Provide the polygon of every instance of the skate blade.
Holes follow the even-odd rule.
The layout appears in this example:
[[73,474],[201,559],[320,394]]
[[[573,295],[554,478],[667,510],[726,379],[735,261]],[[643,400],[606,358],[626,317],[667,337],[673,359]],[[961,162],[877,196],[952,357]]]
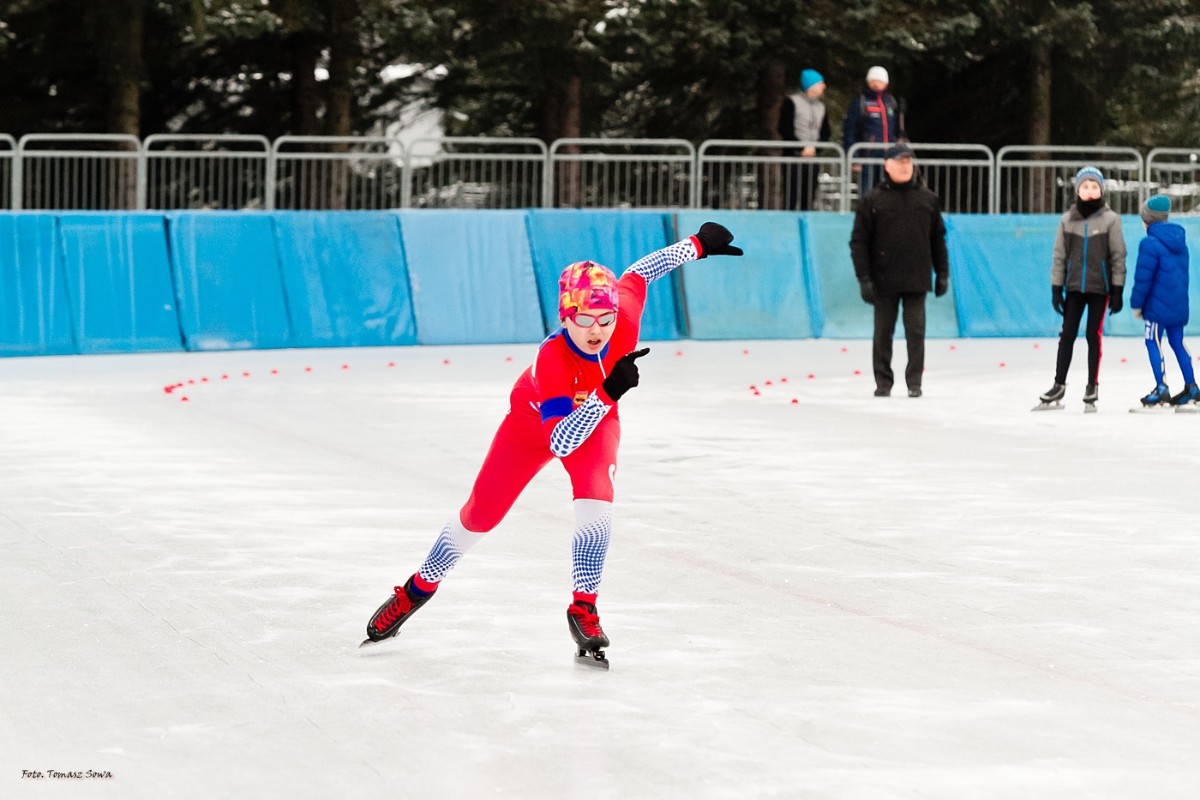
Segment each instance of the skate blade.
[[609,670],[610,664],[603,650],[587,650],[580,648],[576,650],[575,664],[595,669]]
[[1174,407],[1167,405],[1155,405],[1153,406],[1140,406],[1130,408],[1130,413],[1138,414],[1157,415],[1162,415]]
[[1196,414],[1200,413],[1200,405],[1193,403],[1188,404],[1175,407],[1175,412],[1185,414]]
[[1085,403],[1084,413],[1097,413],[1097,408],[1095,404],[1091,404]]
[[383,639],[375,640],[368,638],[363,640],[358,647],[360,649],[367,648],[385,643],[395,639],[398,635],[398,633]]
[[1061,410],[1065,407],[1060,404],[1062,403],[1054,402],[1056,403],[1041,403],[1030,410],[1032,411],[1046,411]]

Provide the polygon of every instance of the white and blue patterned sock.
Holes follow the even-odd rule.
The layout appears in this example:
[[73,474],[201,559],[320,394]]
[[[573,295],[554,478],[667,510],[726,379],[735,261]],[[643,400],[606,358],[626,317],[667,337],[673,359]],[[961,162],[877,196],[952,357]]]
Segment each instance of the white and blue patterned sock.
[[576,521],[572,550],[573,569],[572,574],[574,592],[596,594],[600,584],[612,528],[612,502],[582,499],[574,502]]
[[423,580],[433,583],[441,581],[467,551],[482,538],[483,534],[471,532],[464,528],[457,516],[446,524],[418,572]]

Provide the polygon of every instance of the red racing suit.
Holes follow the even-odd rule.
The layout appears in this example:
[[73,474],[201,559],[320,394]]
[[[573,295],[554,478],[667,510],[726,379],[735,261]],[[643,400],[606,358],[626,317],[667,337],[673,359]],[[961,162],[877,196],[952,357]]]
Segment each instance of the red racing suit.
[[469,532],[484,533],[497,526],[531,480],[552,458],[559,457],[571,480],[573,498],[613,501],[620,427],[617,405],[601,387],[615,362],[636,348],[648,284],[700,255],[700,245],[694,236],[644,257],[626,270],[618,282],[618,316],[613,333],[603,352],[593,356],[579,350],[562,328],[541,343],[534,364],[523,372],[511,390],[509,411],[496,433],[476,479],[470,497],[460,511],[460,521]]

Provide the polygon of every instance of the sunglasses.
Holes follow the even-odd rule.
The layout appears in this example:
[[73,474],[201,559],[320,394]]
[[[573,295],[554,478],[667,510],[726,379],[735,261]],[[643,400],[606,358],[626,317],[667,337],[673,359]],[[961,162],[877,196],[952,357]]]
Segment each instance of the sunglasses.
[[607,327],[611,325],[615,322],[617,316],[616,312],[607,312],[599,315],[580,313],[578,312],[572,315],[572,320],[580,327],[587,328],[598,322],[603,327]]

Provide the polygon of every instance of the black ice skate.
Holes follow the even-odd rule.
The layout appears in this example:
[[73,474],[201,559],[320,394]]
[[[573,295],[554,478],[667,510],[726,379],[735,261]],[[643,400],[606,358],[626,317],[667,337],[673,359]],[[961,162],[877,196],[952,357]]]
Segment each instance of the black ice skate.
[[1164,384],[1158,384],[1150,393],[1140,399],[1140,406],[1130,409],[1132,413],[1139,413],[1149,411],[1159,411],[1172,408],[1172,399],[1169,388]]
[[1032,411],[1053,410],[1062,408],[1061,402],[1065,396],[1065,385],[1056,382],[1053,386],[1039,397],[1039,405],[1034,407]]
[[570,632],[577,645],[576,663],[587,666],[596,667],[607,670],[610,665],[602,648],[609,646],[609,640],[600,625],[598,614],[595,605],[582,600],[576,600],[568,607],[567,616]]
[[1098,399],[1098,384],[1087,384],[1082,400],[1083,400],[1085,413],[1093,413],[1097,410],[1095,404]]
[[394,587],[394,594],[379,607],[369,622],[367,628],[367,639],[363,641],[360,647],[378,642],[397,635],[400,627],[417,610],[431,599],[432,595],[421,595],[412,588],[413,579],[411,576],[404,586]]
[[1171,398],[1171,402],[1175,407],[1176,412],[1193,413],[1200,411],[1200,387],[1193,383],[1185,385],[1183,391]]

